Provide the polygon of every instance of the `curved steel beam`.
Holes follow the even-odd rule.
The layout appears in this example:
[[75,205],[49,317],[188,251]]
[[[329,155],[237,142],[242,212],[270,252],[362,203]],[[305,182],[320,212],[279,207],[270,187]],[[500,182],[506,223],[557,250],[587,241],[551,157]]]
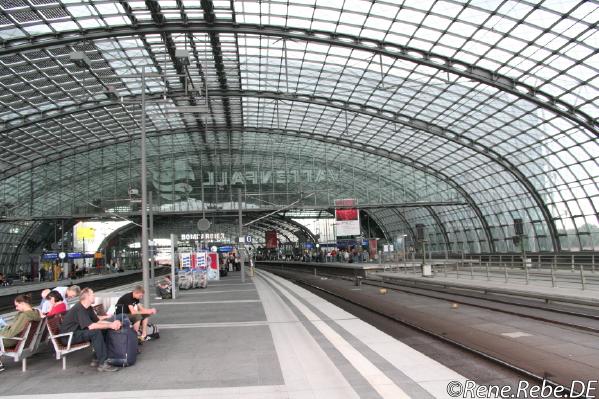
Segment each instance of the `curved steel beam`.
[[[423,131],[469,149],[481,156],[489,159],[498,164],[524,186],[542,212],[553,237],[557,237],[557,230],[553,223],[553,219],[543,200],[528,178],[514,165],[500,154],[459,133],[427,122],[416,118],[410,118],[404,115],[393,113],[383,112],[377,108],[353,102],[342,102],[319,96],[288,94],[270,91],[239,91],[235,90],[217,91],[210,91],[210,96],[235,97],[252,97],[302,102],[349,111],[394,123],[398,123],[416,130]],[[107,106],[104,104],[98,104],[83,110],[72,112],[82,112]],[[556,249],[560,241],[552,239],[553,245]],[[231,126],[228,122],[225,128],[230,132]],[[40,121],[31,121],[27,125],[38,123]],[[134,98],[138,96],[131,96],[127,98]],[[16,128],[12,126],[9,131]]]
[[281,37],[289,39],[321,43],[365,51],[415,63],[444,71],[494,87],[542,107],[570,120],[599,136],[599,120],[581,111],[574,106],[559,99],[533,86],[451,57],[397,44],[347,34],[316,30],[268,25],[262,25],[215,21],[207,22],[171,22],[165,21],[159,25],[146,23],[129,26],[67,31],[39,35],[34,37],[4,40],[0,52],[0,56],[42,48],[61,46],[74,43],[116,37],[168,33],[189,33],[198,32],[248,34]]
[[392,242],[392,238],[391,235],[387,229],[386,224],[382,223],[378,216],[373,212],[369,212],[369,217],[371,217],[377,224],[380,228],[384,235],[386,240]]
[[[424,164],[417,160],[406,155],[400,155],[372,145],[366,145],[347,138],[344,143],[347,147],[381,157],[410,166],[427,174],[430,174],[445,182],[449,185],[461,195],[475,213],[484,228],[487,235],[487,239],[493,249],[493,242],[490,232],[490,228],[483,214],[471,196],[461,186],[445,173],[433,169],[430,165]],[[241,133],[248,131],[267,134],[275,134],[290,137],[297,137],[309,139],[329,144],[338,145],[338,141],[336,138],[324,135],[311,133],[306,133],[284,129],[277,129],[237,127],[233,130]],[[133,141],[140,138],[137,136],[124,136],[94,143],[94,148],[87,148],[88,151],[92,149],[105,147],[111,145]],[[53,154],[61,156],[53,159],[44,159],[42,163],[43,164],[71,155],[79,154],[83,151],[80,149],[73,149],[71,153]],[[164,135],[160,132],[148,132],[148,137]],[[180,133],[187,133],[183,130],[169,131],[168,135]]]
[[307,234],[315,242],[317,241],[315,236],[314,235],[308,228],[300,223],[294,221],[290,218],[283,216],[275,214],[272,218],[281,220],[300,230],[301,230]]
[[393,209],[394,213],[402,220],[407,227],[410,232],[411,236],[413,242],[416,242],[416,237],[417,237],[416,233],[409,222],[408,221],[404,214],[398,209]]
[[20,238],[13,252],[10,257],[10,259],[8,262],[8,268],[12,267],[14,272],[16,270],[16,266],[20,255],[27,241],[43,223],[42,221],[36,221],[27,226],[26,230]]
[[[560,247],[557,230],[550,212],[537,190],[527,177],[514,165],[507,159],[497,152],[474,141],[457,132],[414,118],[409,118],[404,115],[383,111],[377,108],[357,103],[339,101],[319,96],[290,94],[268,91],[232,90],[224,91],[211,91],[211,96],[234,97],[253,97],[279,100],[303,102],[350,111],[410,127],[444,139],[454,143],[459,146],[465,147],[480,155],[489,159],[498,164],[520,182],[533,199],[543,215],[551,235],[553,250],[558,251]],[[232,127],[227,123],[226,130],[231,131]],[[101,107],[106,105],[97,105]]]
[[429,206],[425,206],[426,209],[432,217],[435,222],[438,226],[444,238],[446,250],[446,254],[449,252],[450,248],[449,238],[444,223],[443,223],[438,215],[433,208]]

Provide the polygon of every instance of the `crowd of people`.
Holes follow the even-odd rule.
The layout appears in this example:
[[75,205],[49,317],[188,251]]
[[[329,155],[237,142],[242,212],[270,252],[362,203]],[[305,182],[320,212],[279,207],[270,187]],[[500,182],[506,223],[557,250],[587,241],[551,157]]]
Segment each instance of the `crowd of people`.
[[331,262],[354,263],[365,263],[371,260],[368,250],[358,246],[344,248],[320,248],[314,249],[296,250],[292,252],[285,253],[274,251],[259,251],[257,255],[258,260],[288,260],[308,262]]
[[[145,294],[143,287],[137,286],[130,292],[118,298],[114,315],[100,315],[96,313],[93,305],[96,301],[95,294],[91,288],[80,289],[76,284],[69,287],[56,287],[52,289],[44,289],[41,293],[42,300],[39,306],[33,308],[31,295],[18,295],[14,300],[14,305],[17,312],[11,322],[0,327],[0,334],[5,350],[13,348],[20,342],[14,338],[19,336],[31,321],[38,321],[46,317],[60,317],[60,334],[72,333],[71,345],[83,342],[89,341],[94,351],[94,357],[91,362],[91,366],[102,372],[113,372],[121,369],[111,365],[107,350],[107,331],[125,328],[133,328],[140,344],[151,339],[148,333],[148,326],[149,318],[157,312],[155,308],[145,308],[140,303]],[[163,280],[158,285],[161,289],[170,291],[170,280]],[[68,337],[64,335],[61,339],[64,345],[67,345]],[[77,302],[70,307],[68,301],[78,298]],[[4,371],[4,367],[1,361],[2,352],[0,352],[0,371]]]

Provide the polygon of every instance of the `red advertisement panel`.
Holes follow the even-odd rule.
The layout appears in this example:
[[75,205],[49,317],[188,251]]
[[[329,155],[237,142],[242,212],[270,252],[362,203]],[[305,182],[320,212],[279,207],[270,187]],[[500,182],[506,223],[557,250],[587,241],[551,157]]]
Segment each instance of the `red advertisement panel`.
[[271,231],[266,231],[265,235],[266,247],[268,249],[273,249],[278,247],[278,241],[277,234],[276,230],[269,230]]
[[372,259],[374,259],[376,254],[377,254],[377,239],[370,239],[369,242],[369,254]]
[[219,265],[218,254],[214,252],[209,252],[208,255],[208,265],[211,269],[216,270],[220,269],[219,268]]
[[356,209],[337,209],[336,212],[336,220],[341,221],[359,220],[358,219],[358,210]]

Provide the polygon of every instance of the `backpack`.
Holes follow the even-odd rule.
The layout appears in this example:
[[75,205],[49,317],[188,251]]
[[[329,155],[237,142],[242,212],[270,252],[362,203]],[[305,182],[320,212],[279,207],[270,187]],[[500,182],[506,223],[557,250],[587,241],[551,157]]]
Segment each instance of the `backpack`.
[[158,339],[160,338],[159,329],[157,325],[152,323],[148,322],[147,329],[147,336],[151,337],[153,339]]

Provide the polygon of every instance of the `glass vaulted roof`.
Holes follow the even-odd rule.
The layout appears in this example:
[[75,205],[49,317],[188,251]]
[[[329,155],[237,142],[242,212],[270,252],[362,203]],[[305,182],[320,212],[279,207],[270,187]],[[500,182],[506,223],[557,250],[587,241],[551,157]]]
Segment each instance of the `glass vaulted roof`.
[[[234,203],[232,185],[245,184],[245,207],[279,206],[296,201],[302,207],[330,207],[336,198],[357,198],[390,238],[412,232],[418,223],[426,224],[432,245],[440,251],[512,252],[513,219],[523,219],[530,251],[599,250],[599,147],[597,139],[599,131],[599,3],[595,1],[488,1],[268,0],[162,0],[154,1],[0,0],[0,214],[12,220],[0,232],[5,248],[13,248],[21,222],[99,208],[116,210],[132,187],[139,187],[139,139],[144,122],[148,137],[150,187],[163,211],[204,204],[217,208]],[[193,113],[182,112],[185,106],[195,107]],[[147,118],[142,118],[142,96]]]

